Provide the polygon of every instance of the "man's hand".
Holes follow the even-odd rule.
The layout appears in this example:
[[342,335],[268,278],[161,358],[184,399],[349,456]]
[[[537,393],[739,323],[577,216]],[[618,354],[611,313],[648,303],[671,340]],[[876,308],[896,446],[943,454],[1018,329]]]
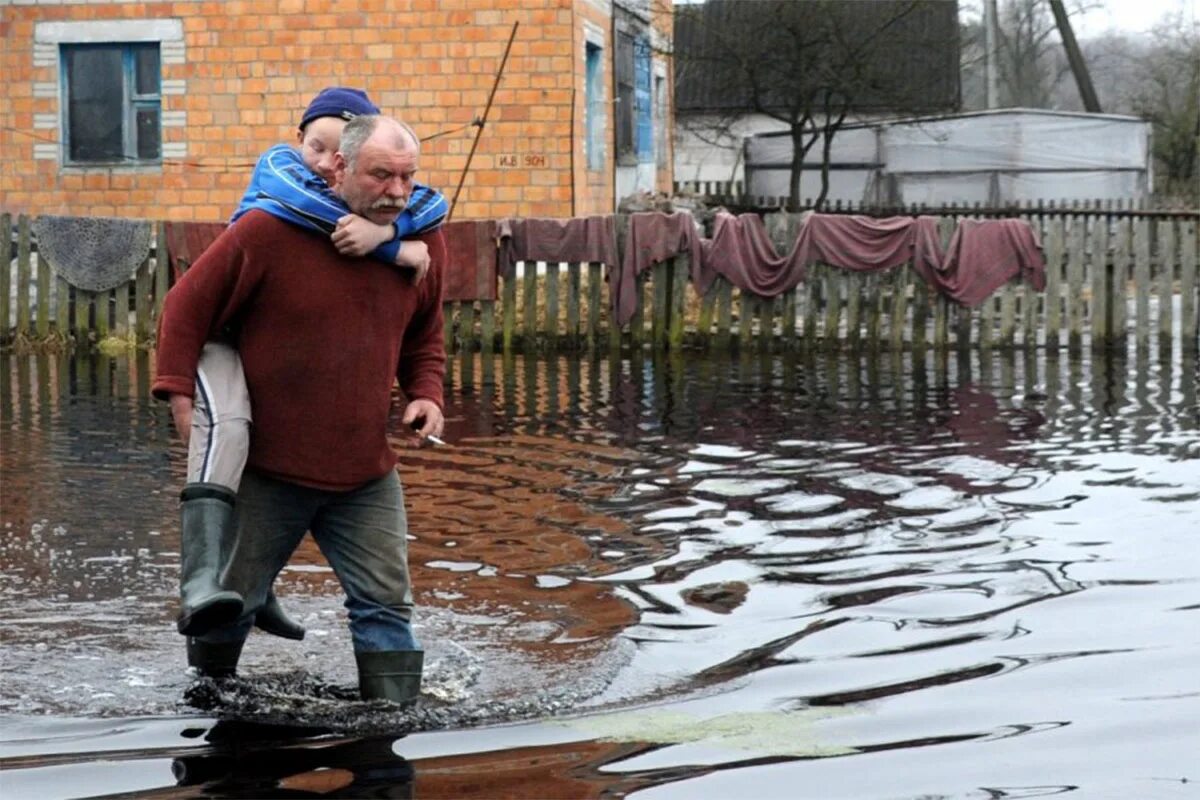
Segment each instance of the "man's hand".
[[414,285],[418,285],[423,280],[429,269],[431,263],[427,243],[417,240],[406,240],[401,242],[401,246],[394,262],[399,266],[409,267],[415,270],[415,275],[412,280]]
[[389,224],[383,225],[375,223],[355,214],[347,214],[339,219],[331,236],[332,242],[340,254],[359,257],[367,255],[377,247],[395,236],[395,228]]
[[444,417],[440,408],[430,400],[422,399],[415,399],[409,403],[405,409],[402,419],[402,423],[405,429],[413,429],[417,435],[423,438],[430,435],[440,437],[444,427]]
[[172,394],[169,398],[169,403],[175,427],[185,445],[189,444],[194,406],[193,398],[180,394]]

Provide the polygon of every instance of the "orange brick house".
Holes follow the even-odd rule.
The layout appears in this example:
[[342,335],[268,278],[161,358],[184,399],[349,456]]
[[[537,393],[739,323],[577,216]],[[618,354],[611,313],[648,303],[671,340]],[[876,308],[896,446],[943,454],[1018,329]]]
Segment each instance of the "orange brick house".
[[[172,2],[120,2],[89,0],[0,0],[0,153],[0,210],[16,213],[223,221],[235,207],[258,153],[280,141],[294,141],[298,115],[312,95],[329,84],[363,87],[384,110],[408,120],[424,140],[420,179],[453,198],[462,179],[454,219],[514,216],[575,216],[612,212],[620,198],[636,190],[667,190],[671,185],[671,6],[669,0],[180,0]],[[470,123],[484,115],[514,24],[516,35],[483,130]],[[475,136],[479,144],[464,176]]]

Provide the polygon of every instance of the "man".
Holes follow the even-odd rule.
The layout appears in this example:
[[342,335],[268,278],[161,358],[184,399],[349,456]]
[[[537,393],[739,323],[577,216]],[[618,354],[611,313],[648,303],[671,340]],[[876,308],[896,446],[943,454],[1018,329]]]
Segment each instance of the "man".
[[[404,701],[417,696],[424,656],[411,630],[412,597],[407,566],[406,522],[395,454],[386,440],[391,390],[397,380],[408,401],[401,422],[422,436],[441,435],[444,367],[441,302],[444,241],[439,231],[421,236],[431,254],[431,271],[416,289],[396,270],[340,254],[328,241],[256,209],[223,232],[167,295],[161,321],[154,395],[170,401],[177,426],[187,427],[196,378],[196,366],[205,341],[231,325],[255,409],[255,429],[237,500],[237,538],[220,583],[245,599],[240,618],[189,640],[189,663],[208,675],[232,675],[245,638],[273,579],[309,530],[344,588],[363,697]],[[408,203],[419,158],[419,141],[407,125],[385,116],[360,115],[346,124],[334,161],[335,191],[354,213],[376,224],[393,223]]]
[[[308,104],[299,122],[296,148],[284,145],[273,146],[259,159],[232,223],[256,207],[302,227],[329,234],[340,253],[368,256],[408,271],[414,284],[419,284],[430,264],[425,243],[406,237],[436,229],[446,217],[446,199],[436,190],[415,183],[404,210],[392,224],[378,224],[354,214],[329,187],[333,180],[333,162],[346,121],[360,114],[379,114],[379,109],[362,90],[337,86],[324,88]],[[200,635],[237,617],[243,610],[243,598],[219,585],[218,575],[232,535],[233,500],[239,485],[250,440],[251,404],[237,351],[225,342],[215,340],[204,345],[197,373],[195,413],[179,432],[189,448],[187,483],[181,493],[181,557],[179,632],[188,636]],[[271,591],[255,617],[255,625],[269,634],[297,640],[304,638],[305,628],[288,617]]]

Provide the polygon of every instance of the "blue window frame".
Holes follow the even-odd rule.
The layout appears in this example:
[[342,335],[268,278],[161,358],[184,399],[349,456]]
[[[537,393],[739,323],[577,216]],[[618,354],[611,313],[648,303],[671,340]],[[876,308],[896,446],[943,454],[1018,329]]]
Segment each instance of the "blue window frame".
[[159,43],[63,44],[60,58],[63,105],[64,163],[77,165],[161,163],[161,73]]
[[603,92],[602,61],[602,47],[591,43],[586,43],[585,64],[585,150],[588,169],[595,170],[603,169],[604,163]]

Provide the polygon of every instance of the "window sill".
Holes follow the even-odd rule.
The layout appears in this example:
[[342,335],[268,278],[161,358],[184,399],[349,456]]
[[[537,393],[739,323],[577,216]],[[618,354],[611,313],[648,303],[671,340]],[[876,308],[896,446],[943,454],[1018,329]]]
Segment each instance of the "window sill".
[[60,174],[93,174],[97,172],[144,174],[161,174],[163,167],[162,162],[141,162],[137,163],[117,162],[92,162],[88,163],[77,163],[63,164],[60,168]]

